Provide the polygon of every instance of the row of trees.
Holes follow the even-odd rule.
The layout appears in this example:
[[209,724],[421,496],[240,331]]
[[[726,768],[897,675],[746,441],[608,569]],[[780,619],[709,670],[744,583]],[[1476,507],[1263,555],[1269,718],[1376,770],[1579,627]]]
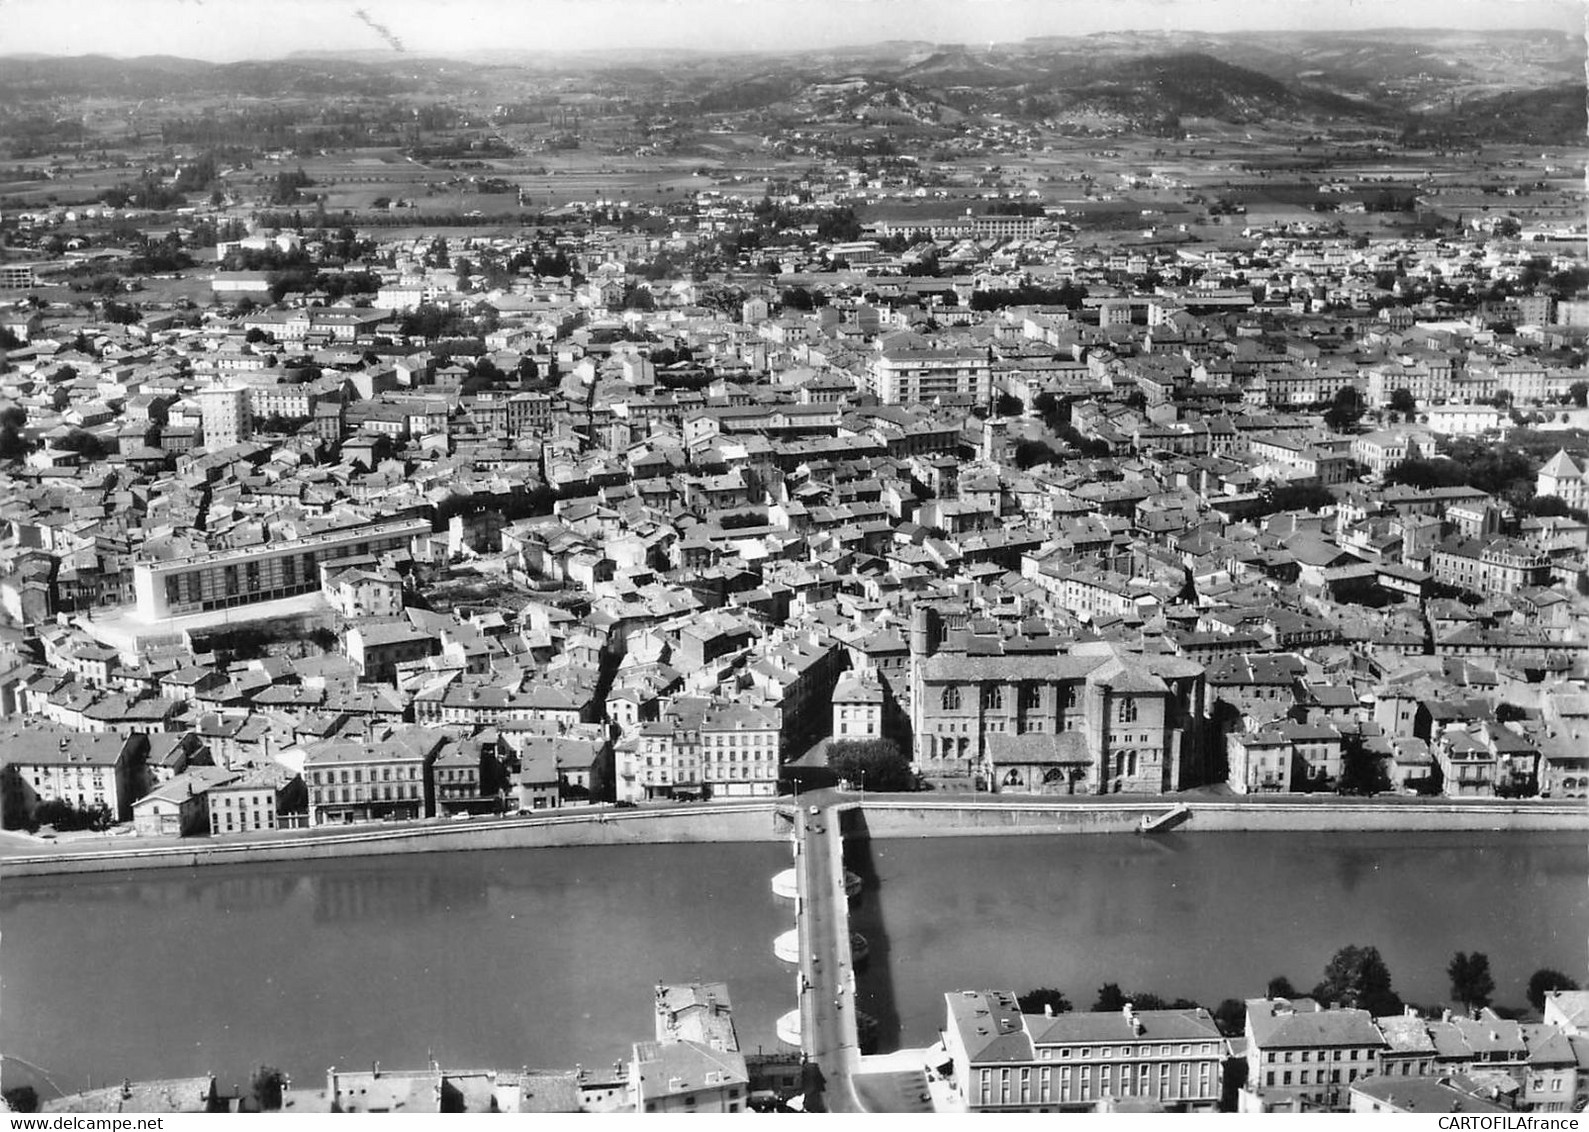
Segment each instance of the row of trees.
[[1521,502],[1532,496],[1538,464],[1529,454],[1515,447],[1493,445],[1469,438],[1458,437],[1448,442],[1444,449],[1445,459],[1414,459],[1405,461],[1388,471],[1385,477],[1386,484],[1405,484],[1421,489],[1436,487],[1470,486],[1510,501]]
[[[1404,1003],[1392,988],[1391,974],[1376,947],[1350,945],[1337,951],[1309,996],[1321,1003],[1366,1010],[1376,1018],[1402,1013]],[[1447,967],[1452,999],[1469,1012],[1491,1005],[1495,985],[1485,953],[1456,952]],[[1117,983],[1109,982],[1100,987],[1090,1010],[1116,1012],[1129,1003],[1137,1010],[1192,1009],[1200,1004],[1184,998],[1168,999],[1154,992],[1125,993]],[[1042,985],[1016,997],[1023,1013],[1067,1013],[1074,1009],[1067,995],[1058,988]],[[1543,1010],[1546,995],[1553,990],[1579,990],[1577,982],[1559,971],[1543,967],[1528,982],[1527,1001],[1535,1012]],[[1232,1036],[1242,1033],[1245,1026],[1245,1002],[1233,998],[1223,1000],[1212,1013],[1224,1034]],[[1268,981],[1266,997],[1294,999],[1303,996],[1286,977],[1278,976]]]

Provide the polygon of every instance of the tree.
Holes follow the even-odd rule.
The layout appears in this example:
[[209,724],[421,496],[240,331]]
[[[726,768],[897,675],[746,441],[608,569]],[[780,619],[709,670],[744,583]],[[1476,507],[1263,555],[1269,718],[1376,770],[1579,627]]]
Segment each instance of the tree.
[[1245,1029],[1246,1007],[1242,999],[1228,998],[1221,1001],[1213,1014],[1216,1022],[1223,1034],[1229,1037],[1241,1036]]
[[1055,987],[1038,987],[1016,997],[1021,1012],[1029,1014],[1041,1014],[1047,1012],[1058,1014],[1071,1012],[1073,1008],[1066,995]]
[[1361,395],[1355,387],[1348,385],[1340,389],[1324,415],[1326,424],[1332,431],[1341,432],[1348,431],[1362,415],[1364,407]]
[[1266,996],[1271,999],[1283,998],[1288,999],[1299,997],[1299,993],[1285,976],[1275,976],[1268,981]]
[[57,441],[56,446],[60,449],[79,453],[84,460],[92,462],[103,458],[109,451],[105,442],[98,436],[91,432],[81,429],[74,429]]
[[1389,408],[1409,419],[1417,412],[1416,400],[1412,393],[1407,388],[1399,388],[1393,392],[1388,403]]
[[862,790],[887,792],[909,791],[915,788],[915,778],[908,760],[891,739],[835,741],[828,751],[828,766],[842,779],[847,780]]
[[32,1113],[38,1111],[38,1098],[36,1090],[31,1085],[20,1085],[4,1090],[3,1097],[10,1110],[15,1113]]
[[27,413],[25,407],[18,405],[11,405],[0,411],[0,460],[9,460],[22,458],[30,452],[32,445],[20,434],[27,421]]
[[1534,1010],[1543,1012],[1547,993],[1555,990],[1572,991],[1580,989],[1578,983],[1569,976],[1550,968],[1538,969],[1530,978],[1526,992],[1528,1001]]
[[1572,404],[1579,408],[1589,407],[1589,381],[1576,381],[1569,386],[1568,397]]
[[1095,1012],[1120,1012],[1127,1003],[1133,1001],[1121,989],[1117,983],[1111,982],[1100,987],[1095,1001],[1091,1009]]
[[1006,393],[1000,394],[995,403],[995,412],[1001,416],[1014,416],[1022,414],[1024,410],[1021,401],[1012,395]]
[[1337,499],[1327,488],[1316,484],[1280,484],[1270,486],[1267,494],[1270,505],[1277,511],[1302,511],[1317,512],[1336,505]]
[[103,305],[103,313],[106,320],[117,324],[128,325],[141,321],[143,314],[133,305],[120,303],[107,299]]
[[1402,1012],[1402,1002],[1392,989],[1391,974],[1376,947],[1350,945],[1337,951],[1326,968],[1323,981],[1314,989],[1313,996],[1322,1003],[1337,1003],[1347,1007],[1368,1010],[1375,1018]]
[[1045,442],[1037,440],[1023,439],[1016,443],[1013,450],[1013,459],[1018,468],[1024,470],[1038,465],[1056,462],[1064,455]]
[[1463,1003],[1466,1009],[1471,1010],[1489,1005],[1496,984],[1490,973],[1487,955],[1477,952],[1470,954],[1458,951],[1453,957],[1447,968],[1453,998]]
[[86,807],[79,807],[64,799],[52,799],[40,803],[34,810],[30,824],[33,829],[47,825],[60,832],[71,832],[84,830],[103,831],[112,824],[112,816],[107,806],[102,802]]
[[251,1096],[260,1111],[276,1111],[281,1108],[286,1077],[281,1069],[267,1065],[261,1065],[254,1075],[251,1084]]
[[803,287],[791,287],[783,291],[781,295],[781,303],[786,308],[801,311],[811,311],[815,305],[815,296]]
[[1382,758],[1367,748],[1361,737],[1356,735],[1348,737],[1343,749],[1342,771],[1338,786],[1338,793],[1352,795],[1371,795],[1388,791],[1391,784]]
[[281,171],[273,181],[268,203],[279,205],[294,203],[301,199],[300,189],[314,184],[301,167],[293,171]]

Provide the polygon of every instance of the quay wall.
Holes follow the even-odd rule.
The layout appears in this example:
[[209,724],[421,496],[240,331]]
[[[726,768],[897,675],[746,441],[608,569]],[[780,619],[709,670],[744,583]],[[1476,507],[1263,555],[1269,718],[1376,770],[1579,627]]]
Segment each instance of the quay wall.
[[[776,813],[793,802],[705,803],[671,810],[579,810],[543,816],[287,835],[268,839],[212,843],[207,840],[152,846],[121,844],[105,849],[62,849],[41,853],[8,853],[0,859],[0,877],[8,878],[269,861],[298,861],[463,850],[691,842],[757,842],[787,839],[789,826]],[[1532,803],[1512,801],[1383,803],[1367,800],[1347,802],[1215,801],[1137,803],[1094,800],[964,800],[845,797],[839,806],[864,809],[866,834],[875,839],[1133,832],[1144,817],[1158,817],[1180,804],[1190,812],[1173,832],[1341,830],[1345,831],[1570,830],[1589,832],[1589,808],[1570,803]]]
[[[1589,807],[1501,802],[1440,804],[1308,803],[1184,802],[1189,816],[1172,831],[1311,831],[1589,830]],[[863,805],[868,836],[878,838],[1134,832],[1142,818],[1162,816],[1179,803],[1168,801],[1144,805],[1022,802],[1016,803],[868,800]]]

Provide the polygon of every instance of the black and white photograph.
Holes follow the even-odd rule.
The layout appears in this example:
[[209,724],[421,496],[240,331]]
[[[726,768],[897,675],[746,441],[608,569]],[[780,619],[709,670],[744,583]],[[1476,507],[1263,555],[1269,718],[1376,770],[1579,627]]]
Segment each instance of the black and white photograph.
[[7,1128],[168,1132],[196,1114],[1074,1114],[1142,1121],[1168,1114],[1419,1114],[1428,1128],[1576,1129],[1589,1102],[1589,11],[1577,0],[0,0],[0,1122]]

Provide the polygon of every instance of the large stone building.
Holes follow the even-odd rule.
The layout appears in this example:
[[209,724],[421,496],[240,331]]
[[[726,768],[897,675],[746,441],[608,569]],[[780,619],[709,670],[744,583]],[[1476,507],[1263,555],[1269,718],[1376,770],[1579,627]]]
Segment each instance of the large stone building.
[[1359,1009],[1324,1008],[1311,999],[1248,999],[1245,1026],[1247,1078],[1243,1100],[1253,1108],[1286,1108],[1298,1111],[1344,1111],[1349,1105],[1349,1091],[1356,1080],[1379,1073],[1381,1056],[1389,1044],[1368,1011]]
[[429,537],[432,524],[423,518],[361,524],[298,539],[284,540],[175,558],[137,562],[132,569],[138,619],[151,622],[178,615],[242,606],[307,593],[321,588],[320,567],[328,562],[407,549],[414,538]]
[[952,1084],[970,1111],[1039,1112],[1087,1111],[1123,1101],[1170,1111],[1216,1111],[1221,1095],[1223,1064],[1228,1045],[1206,1009],[1134,1011],[1129,1004],[1121,1011],[1024,1015],[1012,993],[1000,991],[946,993],[947,1015],[943,1041],[953,1068]]
[[1028,793],[1160,793],[1189,784],[1199,774],[1198,744],[1204,712],[1203,666],[1176,656],[1135,654],[1106,642],[1085,643],[1057,653],[1050,644],[1037,651],[971,652],[963,634],[945,631],[938,610],[919,605],[913,613],[911,636],[911,713],[914,761],[919,772],[934,779],[982,779],[994,790]]
[[1556,496],[1572,508],[1589,508],[1589,478],[1584,469],[1564,450],[1560,450],[1537,473],[1536,494],[1543,496]]
[[1514,594],[1521,589],[1549,585],[1551,573],[1551,556],[1544,550],[1509,539],[1486,540],[1453,537],[1437,545],[1430,554],[1429,568],[1437,582],[1475,593]]
[[367,741],[331,740],[313,743],[305,748],[303,777],[308,788],[310,824],[317,825],[389,820],[412,820],[430,816],[432,803],[430,767],[447,734],[424,728],[404,728]]

